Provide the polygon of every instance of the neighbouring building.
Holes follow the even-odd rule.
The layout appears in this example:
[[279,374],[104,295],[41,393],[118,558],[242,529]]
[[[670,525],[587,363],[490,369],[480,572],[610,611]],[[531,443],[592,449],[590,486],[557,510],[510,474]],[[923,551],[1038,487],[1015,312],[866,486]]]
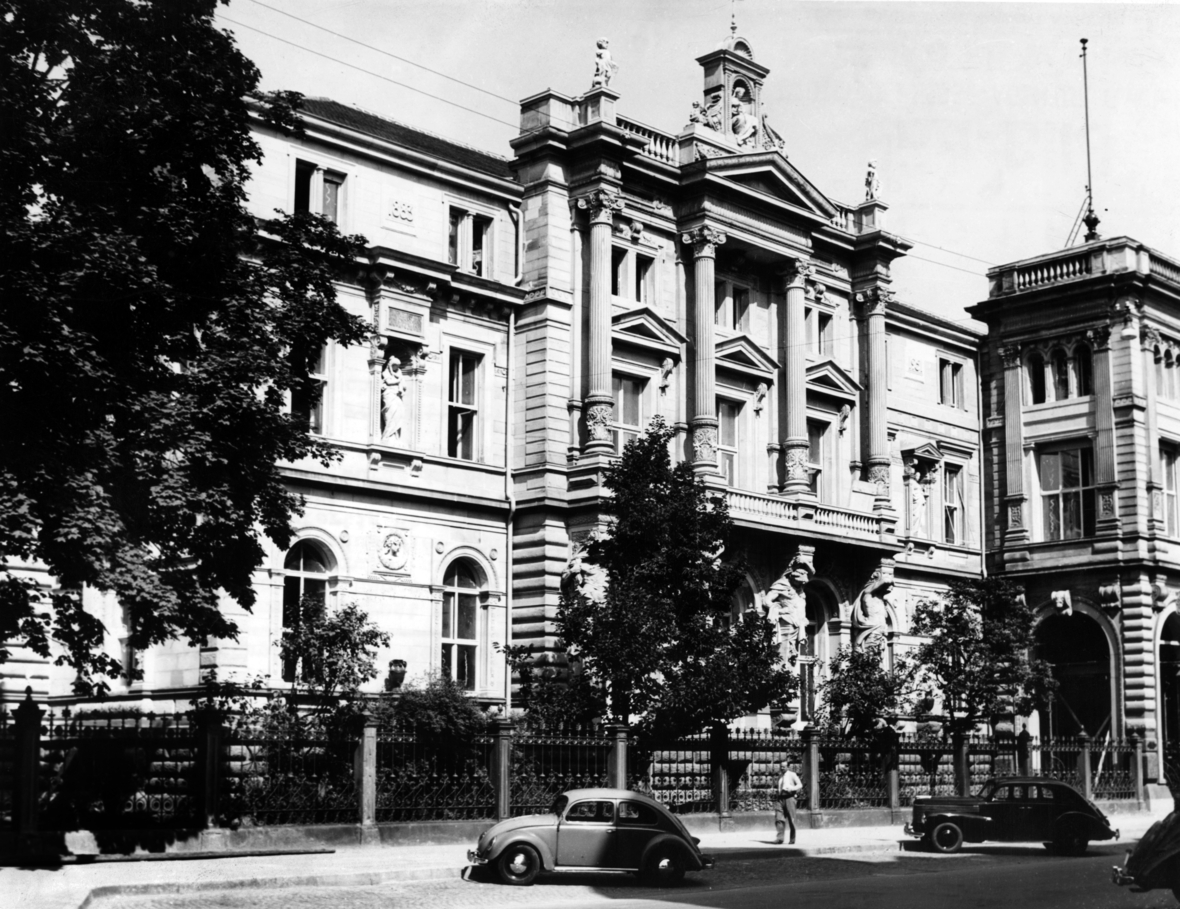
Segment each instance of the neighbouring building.
[[981,352],[983,401],[987,554],[990,569],[1022,582],[1028,601],[1039,608],[1038,646],[1062,684],[1054,708],[1030,719],[1030,732],[1057,735],[1085,732],[1098,740],[1137,732],[1148,740],[1153,762],[1180,745],[1180,619],[1175,604],[1180,582],[1176,470],[1180,443],[1180,263],[1127,237],[1115,237],[989,269],[989,297],[968,310],[989,327]]

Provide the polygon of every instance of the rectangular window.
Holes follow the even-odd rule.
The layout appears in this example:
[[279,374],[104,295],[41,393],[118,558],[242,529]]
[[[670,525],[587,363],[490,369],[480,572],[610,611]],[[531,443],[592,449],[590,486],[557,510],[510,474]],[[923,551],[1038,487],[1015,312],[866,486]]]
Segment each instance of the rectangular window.
[[750,291],[746,288],[734,287],[732,295],[732,326],[735,331],[749,331]]
[[714,306],[715,310],[714,319],[715,325],[729,327],[729,287],[728,282],[720,281],[715,283],[715,301]]
[[477,377],[481,357],[468,352],[452,350],[450,357],[448,408],[448,456],[465,460],[475,460],[477,455],[476,437],[478,425],[477,392]]
[[962,467],[958,465],[944,464],[943,475],[944,542],[961,546],[964,542],[963,524],[965,507],[964,480]]
[[1095,533],[1095,498],[1092,451],[1088,446],[1054,451],[1040,452],[1038,462],[1042,500],[1042,534],[1045,541],[1067,540],[1091,536]]
[[811,491],[822,501],[826,501],[829,497],[828,485],[832,482],[832,468],[831,464],[832,454],[829,436],[830,423],[808,420],[808,438],[809,444],[808,467]]
[[339,209],[341,198],[341,191],[344,180],[343,175],[326,171],[323,176],[323,195],[321,215],[334,223],[339,223]]
[[307,388],[292,392],[291,413],[305,419],[308,431],[314,434],[323,434],[325,409],[324,402],[327,384],[326,361],[326,348],[321,348],[315,360],[308,364],[309,378],[310,382]]
[[316,168],[312,163],[297,160],[294,201],[294,213],[311,213],[311,188]]
[[441,659],[443,674],[468,691],[476,688],[477,660],[478,593],[455,588],[444,592]]
[[635,259],[635,301],[649,305],[654,303],[654,259],[646,255],[636,254]]
[[1164,477],[1164,509],[1167,533],[1171,537],[1176,537],[1178,524],[1177,499],[1177,463],[1180,458],[1177,448],[1168,446],[1161,446],[1160,454]]
[[613,393],[614,399],[612,436],[615,453],[620,455],[624,447],[642,431],[644,379],[615,374],[613,378]]
[[736,402],[720,400],[717,402],[718,434],[718,466],[728,486],[733,487],[738,486],[737,468],[739,440],[739,424],[742,405]]
[[961,407],[963,398],[962,377],[962,364],[948,359],[939,358],[940,384],[940,402],[945,405],[956,407]]
[[317,214],[334,223],[339,223],[342,211],[345,174],[326,170],[313,163],[297,159],[296,166],[293,210],[297,213]]
[[490,276],[491,267],[492,233],[493,218],[481,215],[477,215],[459,208],[451,208],[449,212],[448,229],[448,246],[447,250],[448,262],[461,270],[481,276]]
[[625,249],[614,247],[611,254],[611,294],[616,297],[620,296],[627,285],[625,276],[627,253]]

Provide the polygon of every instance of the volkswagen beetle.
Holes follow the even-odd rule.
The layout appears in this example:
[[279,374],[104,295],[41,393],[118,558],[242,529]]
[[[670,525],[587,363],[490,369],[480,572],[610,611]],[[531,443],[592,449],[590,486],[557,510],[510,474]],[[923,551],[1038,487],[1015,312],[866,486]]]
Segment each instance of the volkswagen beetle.
[[543,872],[637,872],[657,887],[678,884],[687,871],[701,871],[713,867],[713,857],[700,853],[698,839],[691,836],[681,821],[659,803],[639,793],[619,789],[595,788],[571,790],[558,796],[548,813],[512,818],[497,823],[482,833],[475,848],[467,853],[471,865],[493,868],[500,880],[509,885],[529,885]]

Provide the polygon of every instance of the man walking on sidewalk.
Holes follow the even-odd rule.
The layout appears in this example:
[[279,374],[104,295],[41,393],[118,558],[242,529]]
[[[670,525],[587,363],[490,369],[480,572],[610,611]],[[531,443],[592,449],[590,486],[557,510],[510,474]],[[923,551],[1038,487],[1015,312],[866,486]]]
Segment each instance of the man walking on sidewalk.
[[777,782],[775,797],[775,825],[777,833],[776,844],[783,844],[786,827],[789,823],[790,833],[789,844],[794,844],[796,836],[796,798],[802,790],[802,782],[793,768],[795,762],[793,758],[779,765],[780,775]]

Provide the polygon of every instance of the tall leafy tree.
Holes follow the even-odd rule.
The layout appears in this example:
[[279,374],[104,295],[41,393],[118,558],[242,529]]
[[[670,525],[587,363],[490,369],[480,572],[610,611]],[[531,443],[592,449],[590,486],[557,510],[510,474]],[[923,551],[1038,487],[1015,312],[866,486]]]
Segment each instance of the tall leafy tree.
[[795,680],[782,662],[771,624],[758,612],[733,617],[734,594],[742,576],[741,567],[725,555],[733,527],[724,497],[711,494],[688,463],[670,464],[671,429],[657,417],[642,436],[630,442],[604,476],[609,532],[589,545],[580,574],[564,585],[557,625],[577,670],[572,680],[573,690],[601,716],[636,721],[640,738],[692,733],[785,700]]
[[[63,644],[85,690],[94,676],[120,670],[100,649],[104,629],[80,607],[83,586],[113,592],[127,610],[136,649],[182,635],[193,643],[237,633],[218,605],[221,591],[248,609],[255,599],[250,576],[263,557],[262,533],[285,548],[299,501],[284,488],[279,462],[332,458],[332,449],[309,433],[305,417],[287,412],[286,400],[313,401],[319,390],[307,372],[326,342],[355,343],[365,328],[334,300],[333,277],[359,253],[361,238],[342,237],[325,219],[303,215],[258,222],[244,208],[247,178],[261,151],[251,135],[251,107],[280,127],[297,129],[296,95],[258,95],[259,71],[212,22],[218,0],[0,0],[0,294],[0,608],[0,641],[23,643],[48,656],[52,637]],[[45,566],[57,586],[37,586],[20,567]]]
[[1034,656],[1034,614],[1018,586],[1000,576],[954,582],[942,599],[921,602],[915,611],[913,632],[927,638],[913,653],[924,681],[940,696],[949,729],[954,732],[969,732],[982,722],[1007,714],[1027,714],[1051,701],[1056,685],[1049,665]]
[[831,662],[827,678],[821,685],[825,713],[831,725],[850,737],[865,738],[872,734],[882,723],[910,711],[913,694],[914,665],[903,657],[886,667],[882,648],[878,645],[856,649],[841,647]]

